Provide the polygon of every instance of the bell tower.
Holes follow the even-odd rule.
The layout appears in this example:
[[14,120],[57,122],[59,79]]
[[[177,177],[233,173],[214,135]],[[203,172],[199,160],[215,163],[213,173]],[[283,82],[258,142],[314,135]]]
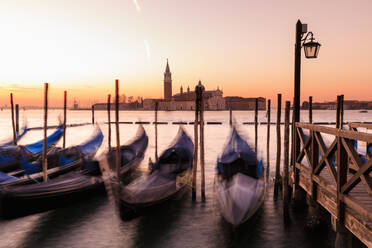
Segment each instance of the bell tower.
[[169,67],[168,59],[167,58],[167,62],[166,69],[164,75],[164,99],[168,101],[171,101],[172,97],[172,82],[171,73]]

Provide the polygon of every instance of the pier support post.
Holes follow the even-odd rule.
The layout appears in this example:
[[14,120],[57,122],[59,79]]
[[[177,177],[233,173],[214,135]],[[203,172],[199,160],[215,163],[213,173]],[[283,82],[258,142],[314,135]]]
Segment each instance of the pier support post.
[[274,193],[274,197],[277,197],[279,187],[280,187],[281,178],[280,177],[280,173],[281,153],[281,126],[280,128],[281,120],[281,107],[282,95],[280,94],[278,94],[277,113],[277,121],[276,125],[277,139],[277,146],[276,165],[275,178]]
[[270,176],[270,128],[271,122],[270,118],[271,106],[271,101],[272,100],[268,99],[267,108],[267,145],[266,152],[267,157],[266,176],[266,181],[268,181]]
[[111,150],[111,96],[112,95],[108,94],[107,102],[107,106],[108,122],[108,149]]
[[333,230],[336,232],[335,247],[336,248],[352,248],[353,246],[353,240],[352,235],[349,230],[348,230],[342,225],[340,225],[335,217],[331,216],[331,222]]
[[308,209],[307,220],[306,225],[309,230],[316,230],[317,227],[321,224],[322,218],[319,204],[309,195],[306,196],[306,201],[308,205]]
[[11,117],[12,125],[13,135],[13,139],[14,145],[17,145],[16,132],[15,125],[14,108],[13,95],[14,94],[10,93],[11,110]]
[[64,112],[63,127],[63,148],[65,148],[66,142],[66,126],[67,110],[67,91],[64,91],[64,109],[63,114]]
[[289,182],[288,184],[289,178],[289,129],[290,107],[290,102],[286,100],[285,109],[285,118],[284,139],[284,154],[283,175],[282,183],[283,197],[283,212],[284,220],[288,222],[289,216],[289,205],[290,201],[289,188]]
[[19,106],[17,103],[15,106],[15,113],[16,123],[15,121],[16,127],[16,133],[19,133]]

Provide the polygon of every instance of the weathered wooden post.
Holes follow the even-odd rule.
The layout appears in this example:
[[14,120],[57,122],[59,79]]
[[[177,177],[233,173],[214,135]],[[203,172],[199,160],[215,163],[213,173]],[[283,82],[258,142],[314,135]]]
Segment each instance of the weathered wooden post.
[[118,183],[120,181],[120,177],[121,157],[120,141],[119,122],[119,81],[117,78],[115,81],[115,117],[116,137],[116,171]]
[[94,113],[94,103],[91,108],[92,112],[92,124],[96,123],[95,122]]
[[157,128],[158,122],[158,101],[155,101],[155,158],[157,162],[158,160],[158,126]]
[[339,94],[337,97],[337,101],[336,116],[336,128],[338,128],[339,130],[340,126],[340,122],[341,106],[341,97]]
[[255,101],[255,152],[257,155],[257,151],[258,135],[258,98],[256,98]]
[[286,101],[285,108],[285,118],[284,139],[284,154],[283,175],[282,181],[283,199],[283,213],[285,220],[288,220],[289,216],[289,203],[290,199],[289,192],[289,143],[289,130],[290,108],[290,101]]
[[271,111],[271,101],[269,98],[267,106],[267,150],[266,148],[267,156],[267,163],[266,174],[266,178],[267,182],[269,180],[270,172],[270,131],[271,119],[270,121],[271,115],[270,117]]
[[64,113],[63,130],[63,148],[65,148],[66,140],[66,129],[67,107],[67,91],[64,91]]
[[[347,180],[348,160],[347,152],[343,144],[340,136],[337,136],[337,149],[336,153],[337,173],[337,197],[336,201],[337,205],[337,210],[336,233],[336,237],[335,246],[336,248],[351,247],[352,238],[350,232],[346,229],[345,224],[345,205],[342,199],[343,199],[342,187],[346,184]],[[340,95],[340,104],[342,100]],[[341,103],[340,106],[341,108]]]
[[232,109],[230,106],[229,113],[229,123],[231,127],[232,125]]
[[343,125],[344,113],[344,95],[340,95],[340,129],[343,129]]
[[278,94],[277,113],[277,121],[276,125],[277,139],[277,150],[276,165],[275,178],[274,193],[274,197],[277,197],[278,191],[279,186],[280,188],[280,181],[281,181],[280,177],[280,173],[281,153],[281,126],[280,128],[281,122],[281,107],[282,95],[280,94]]
[[11,92],[10,96],[11,108],[11,119],[12,123],[13,135],[13,139],[14,145],[17,145],[16,131],[15,127],[14,112],[13,94]]
[[316,138],[317,133],[313,130],[310,130],[309,139],[311,139],[310,165],[311,173],[310,177],[311,191],[311,195],[309,194],[306,195],[306,201],[308,205],[307,227],[313,230],[314,230],[318,227],[321,222],[321,215],[319,205],[317,202],[317,183],[314,181],[313,176],[315,176],[315,170],[318,164],[319,160],[319,146],[317,141]]
[[112,95],[108,94],[107,101],[107,107],[108,123],[108,149],[111,150],[111,96]]
[[16,133],[19,133],[19,106],[17,103],[15,106],[15,111],[16,123],[15,121],[16,127]]
[[203,202],[205,202],[205,171],[204,164],[205,166],[204,151],[204,102],[203,98],[204,94],[204,87],[199,80],[198,91],[198,96],[200,107],[199,106],[200,120],[200,156],[201,176],[201,197]]
[[195,201],[196,199],[196,187],[197,169],[198,149],[198,132],[199,112],[199,108],[200,106],[197,92],[198,90],[198,86],[196,86],[195,89],[195,95],[196,93],[195,102],[195,112],[194,131],[194,150],[193,159],[192,178],[192,201]]
[[43,141],[42,163],[43,167],[43,178],[44,182],[47,182],[48,179],[47,174],[47,129],[48,107],[48,83],[45,83],[44,86],[44,125],[43,132],[44,136]]
[[309,96],[309,123],[310,123],[314,122],[312,120],[312,96]]

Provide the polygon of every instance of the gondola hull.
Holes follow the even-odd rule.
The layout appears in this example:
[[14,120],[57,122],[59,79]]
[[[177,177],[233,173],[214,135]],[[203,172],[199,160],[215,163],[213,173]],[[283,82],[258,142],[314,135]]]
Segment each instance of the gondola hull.
[[266,187],[264,177],[257,179],[238,173],[234,177],[229,183],[223,180],[219,181],[216,185],[216,189],[217,199],[219,203],[221,213],[225,220],[235,226],[237,226],[243,223],[253,216],[263,203],[265,194]]
[[262,161],[258,161],[256,153],[252,150],[248,144],[239,134],[234,126],[229,140],[224,149],[222,155],[217,161],[217,175],[216,192],[221,214],[225,220],[235,226],[237,226],[248,220],[261,206],[264,200],[266,189],[266,183],[264,169]]
[[[189,180],[191,174],[189,170],[188,172],[177,178],[173,179],[167,179],[160,175],[155,175],[153,174],[149,177],[157,177],[155,180],[164,182],[151,186],[147,187],[142,190],[135,192],[133,192],[130,188],[122,186],[119,189],[119,197],[117,202],[120,213],[121,218],[124,220],[130,220],[134,218],[139,216],[153,213],[155,209],[160,208],[165,206],[173,200],[178,199],[182,197],[186,191],[188,186],[187,183]],[[136,183],[144,182],[149,179],[145,179]]]
[[189,137],[182,128],[181,128],[172,144],[168,149],[164,151],[155,164],[150,163],[151,171],[150,173],[138,179],[126,186],[121,185],[116,185],[116,199],[122,220],[129,220],[140,215],[150,212],[151,213],[153,209],[164,205],[170,200],[181,196],[185,191],[190,180],[193,154],[193,143]]
[[4,191],[0,191],[0,214],[1,218],[13,218],[41,212],[70,205],[77,201],[80,201],[105,192],[103,181],[100,176],[89,176],[76,172],[71,172],[45,183],[40,187],[39,184],[20,186],[16,186]]

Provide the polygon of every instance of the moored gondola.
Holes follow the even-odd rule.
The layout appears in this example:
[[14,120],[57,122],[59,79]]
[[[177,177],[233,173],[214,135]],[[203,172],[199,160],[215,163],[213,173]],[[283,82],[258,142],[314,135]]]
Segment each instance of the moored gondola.
[[194,146],[190,138],[181,127],[177,135],[168,149],[163,152],[158,161],[154,164],[150,163],[150,170],[149,174],[139,178],[127,186],[121,184],[116,195],[117,199],[116,200],[122,219],[126,220],[131,219],[145,212],[153,207],[157,206],[178,195],[184,191],[190,179],[190,174],[192,166],[193,156],[193,148]]
[[[26,145],[20,145],[16,146],[12,145],[0,147],[0,172],[8,172],[20,169],[24,165],[29,162],[35,161],[39,156],[43,149],[43,139],[34,143]],[[47,137],[47,147],[49,148],[57,143],[62,136],[63,132],[63,127],[61,124],[54,133]]]
[[[54,147],[48,152],[47,157],[48,167],[47,174],[48,178],[52,178],[78,168],[82,168],[84,162],[93,158],[96,152],[102,143],[103,139],[103,135],[99,127],[97,126],[90,138],[81,144],[63,149],[62,148]],[[31,162],[23,161],[20,169],[9,173],[4,173],[0,172],[0,186],[4,187],[5,186],[24,185],[42,181],[43,177],[42,168],[42,160],[40,157],[37,161]]]
[[[0,192],[0,216],[3,218],[12,218],[17,217],[61,207],[72,204],[76,201],[83,200],[101,193],[105,192],[104,183],[100,171],[99,165],[97,160],[88,159],[83,162],[81,171],[72,171],[52,179],[44,183],[3,188]],[[129,145],[122,146],[123,151],[122,156],[128,159],[123,160],[122,167],[131,166],[133,168],[140,162],[148,143],[148,138],[143,128],[141,127],[137,136]],[[123,174],[128,173],[128,170],[123,170]]]
[[217,175],[218,179],[216,183],[216,191],[221,213],[225,220],[235,226],[240,225],[251,217],[260,207],[264,200],[266,189],[266,183],[263,171],[264,170],[262,161],[258,161],[256,155],[245,140],[240,136],[235,127],[234,126],[229,141],[225,147],[221,157],[217,160]]

